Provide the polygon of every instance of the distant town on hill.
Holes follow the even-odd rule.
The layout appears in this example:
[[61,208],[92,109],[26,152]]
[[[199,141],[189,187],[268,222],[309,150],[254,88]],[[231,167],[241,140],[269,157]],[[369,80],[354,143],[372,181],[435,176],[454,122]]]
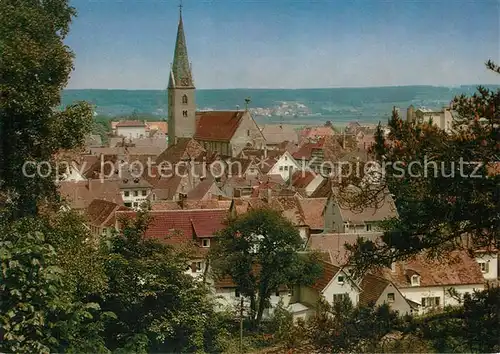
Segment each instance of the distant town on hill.
[[[246,97],[250,98],[249,109],[259,123],[317,124],[331,121],[336,125],[344,125],[352,121],[370,123],[385,122],[389,116],[393,106],[405,108],[411,105],[433,109],[438,109],[449,104],[454,97],[461,94],[469,95],[475,92],[476,86],[468,85],[458,87],[406,86],[363,88],[287,89],[235,89],[219,90],[201,89],[197,90],[197,106],[199,110],[231,110],[244,109]],[[95,114],[112,117],[128,115],[135,113],[160,119],[166,118],[167,104],[167,96],[165,90],[105,90],[84,89],[80,90],[64,90],[62,97],[62,105],[65,106],[76,101],[84,100],[95,105]]]

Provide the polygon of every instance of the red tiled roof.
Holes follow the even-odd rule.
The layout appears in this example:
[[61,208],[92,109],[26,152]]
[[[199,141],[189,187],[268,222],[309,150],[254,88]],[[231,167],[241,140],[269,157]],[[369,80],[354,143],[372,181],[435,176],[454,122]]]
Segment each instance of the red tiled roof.
[[[205,209],[203,210],[176,210],[154,211],[150,211],[150,223],[145,233],[145,237],[148,238],[161,240],[168,244],[175,245],[179,245],[186,244],[192,241],[197,237],[212,237],[213,234],[225,227],[225,221],[228,215],[227,209]],[[135,217],[136,212],[116,212],[118,220],[121,216],[131,218]]]
[[361,282],[360,287],[362,290],[359,299],[360,304],[365,306],[371,303],[376,303],[384,291],[390,283],[390,281],[372,274],[366,274],[363,278]]
[[94,199],[98,199],[110,201],[118,204],[123,205],[123,199],[117,181],[109,180],[98,180],[90,180],[78,182],[67,181],[59,183],[59,190],[61,197],[65,199],[72,209],[86,209]]
[[206,153],[205,149],[197,142],[195,140],[186,138],[180,138],[176,144],[170,146],[157,157],[156,162],[158,165],[163,162],[168,162],[172,164],[176,164],[181,161],[184,160],[198,159]]
[[436,259],[426,257],[426,254],[420,254],[406,261],[397,262],[394,273],[391,269],[385,268],[380,270],[377,274],[391,281],[399,288],[406,288],[411,287],[409,274],[418,274],[420,277],[420,286],[435,286],[477,284],[484,284],[484,279],[480,267],[476,260],[469,255],[467,251],[462,250],[458,250]]
[[167,122],[161,121],[152,121],[146,123],[148,128],[151,130],[158,130],[165,134],[169,133],[168,132],[168,126]]
[[95,225],[101,225],[110,218],[110,216],[120,207],[118,204],[108,201],[104,200],[94,199],[90,204],[87,209],[86,214],[89,221],[90,222]]
[[323,270],[322,276],[312,285],[312,289],[313,288],[319,291],[323,291],[327,286],[335,275],[339,272],[340,268],[330,263],[323,260],[320,260]]
[[316,175],[315,173],[309,170],[305,171],[301,170],[297,170],[299,171],[294,172],[292,176],[292,185],[297,188],[305,188],[315,179]]
[[131,120],[127,120],[125,121],[121,121],[116,124],[116,127],[146,127],[146,123],[143,121]]
[[304,214],[305,224],[309,226],[310,229],[317,230],[324,230],[324,222],[323,211],[326,204],[327,198],[299,198],[298,201]]
[[354,245],[357,241],[358,237],[375,242],[381,242],[382,233],[367,233],[357,234],[353,233],[335,234],[323,234],[311,234],[308,242],[307,247],[314,250],[329,252],[333,263],[342,266],[347,265],[350,254],[345,247],[345,244]]
[[196,132],[194,138],[198,140],[207,141],[230,141],[236,131],[245,112],[243,111],[209,111],[205,112],[196,112]]

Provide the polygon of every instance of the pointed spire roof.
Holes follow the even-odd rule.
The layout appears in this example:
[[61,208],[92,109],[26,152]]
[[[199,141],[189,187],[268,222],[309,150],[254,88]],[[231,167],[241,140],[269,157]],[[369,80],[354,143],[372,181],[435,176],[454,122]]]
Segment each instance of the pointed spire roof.
[[194,87],[189,59],[187,51],[187,47],[185,37],[183,26],[182,13],[182,5],[180,6],[179,21],[173,63],[171,69],[171,73],[169,83],[169,87]]

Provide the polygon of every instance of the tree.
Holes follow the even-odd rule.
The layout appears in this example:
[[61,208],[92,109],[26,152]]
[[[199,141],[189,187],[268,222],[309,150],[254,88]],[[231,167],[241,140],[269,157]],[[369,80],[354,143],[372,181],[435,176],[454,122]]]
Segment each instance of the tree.
[[[448,133],[428,123],[403,121],[394,110],[388,125],[391,133],[385,138],[378,136],[374,149],[385,174],[383,183],[365,189],[359,198],[342,201],[349,207],[381,202],[389,192],[395,197],[400,218],[386,222],[382,246],[369,241],[362,241],[350,248],[353,253],[351,261],[357,265],[358,271],[363,272],[373,266],[389,266],[392,261],[409,257],[424,251],[430,256],[463,247],[470,248],[500,246],[500,176],[498,172],[498,157],[500,153],[500,89],[495,92],[478,86],[478,92],[471,97],[461,96],[455,98],[451,104],[455,120],[452,133]],[[360,185],[358,179],[343,180],[345,186],[351,184]],[[487,66],[498,73],[498,67],[489,61]]]
[[107,352],[102,336],[103,321],[113,314],[101,313],[98,304],[80,301],[71,290],[71,286],[65,280],[65,271],[58,266],[56,250],[46,240],[46,228],[43,223],[31,218],[24,218],[11,223],[0,222],[0,269],[1,273],[0,292],[0,352],[27,352],[38,353],[61,352]]
[[335,353],[344,352],[375,352],[375,350],[384,336],[392,332],[401,328],[402,322],[397,313],[391,310],[388,305],[376,306],[372,304],[354,307],[350,299],[346,297],[341,301],[331,305],[323,299],[318,303],[318,308],[316,314],[307,322],[307,336],[311,344],[319,351]]
[[[63,111],[56,109],[60,103],[60,93],[67,83],[72,67],[73,54],[64,43],[72,18],[76,13],[75,9],[69,6],[67,0],[37,1],[23,1],[5,0],[0,5],[0,79],[0,188],[8,193],[9,200],[15,207],[11,209],[13,218],[36,214],[39,202],[48,198],[53,200],[56,196],[56,188],[51,178],[44,178],[35,172],[34,177],[28,177],[22,172],[25,161],[51,162],[54,153],[62,149],[71,149],[81,144],[90,129],[92,121],[92,111],[90,105],[83,103],[73,104]],[[27,174],[37,171],[31,168]]]
[[280,287],[284,285],[292,286],[298,284],[312,284],[321,274],[322,269],[316,259],[315,255],[304,256],[298,255],[304,246],[298,231],[289,221],[276,211],[266,208],[252,210],[246,214],[231,221],[226,228],[219,232],[217,236],[217,243],[210,256],[215,277],[230,276],[233,280],[242,295],[250,299],[251,317],[256,327],[260,324],[263,314],[271,295]]
[[189,262],[187,256],[177,252],[171,247],[153,240],[144,239],[144,234],[149,222],[146,214],[140,213],[136,220],[123,220],[122,231],[111,237],[106,243],[109,250],[105,263],[109,284],[105,293],[98,301],[104,310],[115,313],[118,320],[107,323],[105,330],[106,343],[111,350],[122,352],[179,352],[220,351],[219,344],[220,337],[225,333],[223,314],[219,314],[214,311],[214,306],[203,284],[197,282],[189,275],[185,274],[186,266]]

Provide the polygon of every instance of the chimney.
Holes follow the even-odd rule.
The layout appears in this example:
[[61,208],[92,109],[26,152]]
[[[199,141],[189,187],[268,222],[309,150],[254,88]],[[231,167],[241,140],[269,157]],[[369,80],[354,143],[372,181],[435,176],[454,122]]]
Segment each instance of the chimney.
[[343,138],[342,143],[342,147],[345,151],[346,146],[346,142],[345,129],[343,129]]
[[273,189],[269,188],[267,190],[267,203],[270,203],[272,196],[272,190]]
[[293,168],[290,168],[288,172],[289,172],[288,183],[288,184],[291,188],[292,184],[292,181],[293,171],[294,173]]
[[267,146],[268,145],[264,146],[264,158],[267,159]]

